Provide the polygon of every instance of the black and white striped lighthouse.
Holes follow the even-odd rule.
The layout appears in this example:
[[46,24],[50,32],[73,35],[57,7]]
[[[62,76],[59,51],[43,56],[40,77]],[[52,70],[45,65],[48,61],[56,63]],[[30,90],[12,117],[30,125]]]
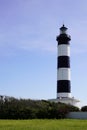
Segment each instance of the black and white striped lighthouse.
[[70,104],[74,106],[78,106],[78,104],[76,103],[80,102],[79,100],[71,96],[71,85],[70,70],[70,42],[71,38],[67,33],[67,29],[69,28],[67,28],[63,25],[60,29],[60,34],[58,35],[56,39],[58,43],[57,46],[57,53],[58,51],[57,58],[57,98],[55,99],[50,99],[51,102],[59,102],[67,104]]
[[71,87],[70,72],[70,42],[71,38],[70,37],[67,33],[67,28],[63,25],[60,29],[60,33],[57,37],[57,39],[56,39],[58,43],[57,47],[58,51],[57,49],[58,52],[57,61],[57,99],[62,98],[70,98],[71,96]]

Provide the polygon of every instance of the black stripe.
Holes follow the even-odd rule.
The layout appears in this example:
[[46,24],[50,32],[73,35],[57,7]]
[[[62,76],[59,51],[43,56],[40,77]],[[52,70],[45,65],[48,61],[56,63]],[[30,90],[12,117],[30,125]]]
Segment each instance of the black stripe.
[[58,45],[64,44],[69,45],[70,44],[69,41],[62,41],[64,40],[60,41],[59,40]]
[[64,93],[69,92],[70,93],[71,92],[70,88],[71,90],[71,85],[69,80],[60,80],[58,81],[57,82],[57,93],[62,92],[66,92]]
[[69,44],[70,39],[71,40],[69,36],[66,34],[61,34],[55,39],[58,41],[58,45],[63,44]]
[[66,67],[69,68],[70,66],[70,57],[68,56],[59,56],[57,62],[57,68],[61,68],[64,67],[62,68]]

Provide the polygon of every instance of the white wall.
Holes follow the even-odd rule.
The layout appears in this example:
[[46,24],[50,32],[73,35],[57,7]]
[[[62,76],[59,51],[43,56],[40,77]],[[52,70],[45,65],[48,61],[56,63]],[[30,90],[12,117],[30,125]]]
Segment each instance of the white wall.
[[70,80],[70,68],[59,68],[57,72],[57,80]]
[[58,56],[70,56],[70,45],[62,44],[60,45],[58,45]]

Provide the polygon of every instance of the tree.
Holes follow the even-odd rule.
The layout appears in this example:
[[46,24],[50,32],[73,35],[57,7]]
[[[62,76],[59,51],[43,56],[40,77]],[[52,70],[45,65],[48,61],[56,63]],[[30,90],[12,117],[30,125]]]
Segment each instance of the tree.
[[83,106],[81,109],[81,111],[85,111],[83,112],[87,111],[87,106]]

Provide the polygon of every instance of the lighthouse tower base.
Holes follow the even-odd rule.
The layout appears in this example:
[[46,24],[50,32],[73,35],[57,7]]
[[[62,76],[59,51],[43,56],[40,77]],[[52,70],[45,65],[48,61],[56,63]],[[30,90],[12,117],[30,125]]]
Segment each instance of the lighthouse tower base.
[[78,104],[80,101],[76,99],[73,97],[63,97],[61,98],[53,99],[49,99],[49,101],[58,103],[59,102],[67,104],[74,106],[79,107]]

